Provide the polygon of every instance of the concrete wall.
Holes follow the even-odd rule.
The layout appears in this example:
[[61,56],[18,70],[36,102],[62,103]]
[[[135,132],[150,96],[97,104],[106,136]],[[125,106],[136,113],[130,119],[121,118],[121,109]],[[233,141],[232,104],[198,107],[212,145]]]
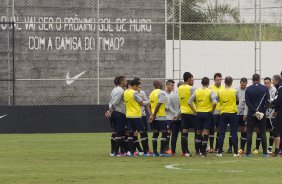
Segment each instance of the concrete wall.
[[[17,22],[15,33],[15,76],[17,80],[15,84],[15,105],[81,105],[97,103],[97,82],[98,72],[97,68],[98,48],[100,48],[99,55],[99,77],[105,79],[100,81],[100,103],[107,103],[113,83],[112,78],[118,75],[123,75],[133,77],[137,76],[143,78],[165,78],[165,25],[150,24],[150,22],[165,22],[165,1],[161,0],[104,0],[99,3],[99,21],[106,21],[110,23],[98,26],[90,23],[98,20],[97,13],[97,1],[89,0],[71,0],[65,1],[51,0],[47,1],[35,0],[25,0],[23,1],[15,1],[15,18]],[[8,28],[4,26],[0,27],[1,45],[0,43],[1,62],[7,62]],[[5,82],[0,87],[0,105],[7,105],[11,90]],[[71,86],[67,86],[65,79],[69,71],[70,78],[85,71],[79,81],[74,82]],[[10,64],[1,65],[0,77],[7,77],[8,65],[11,69],[11,57]],[[5,11],[0,12],[1,21],[9,21]],[[96,36],[99,28],[99,45]],[[87,21],[91,24],[80,24]],[[116,24],[119,20],[122,24]]]

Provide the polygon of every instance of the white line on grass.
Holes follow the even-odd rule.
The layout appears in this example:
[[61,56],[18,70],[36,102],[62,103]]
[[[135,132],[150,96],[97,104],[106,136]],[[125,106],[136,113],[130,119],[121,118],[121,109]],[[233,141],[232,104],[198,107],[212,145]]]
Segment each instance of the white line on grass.
[[168,169],[172,169],[179,170],[182,168],[174,167],[180,165],[178,164],[173,164],[171,165],[165,165],[164,167]]

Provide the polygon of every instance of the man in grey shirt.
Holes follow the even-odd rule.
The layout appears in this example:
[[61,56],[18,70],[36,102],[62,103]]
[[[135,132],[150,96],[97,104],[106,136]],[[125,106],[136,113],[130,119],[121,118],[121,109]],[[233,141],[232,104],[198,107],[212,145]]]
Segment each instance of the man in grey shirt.
[[[267,128],[268,129],[270,133],[269,142],[268,153],[271,154],[272,152],[272,148],[274,140],[273,129],[273,124],[272,124],[274,121],[274,117],[273,115],[275,110],[271,108],[268,108],[266,112]],[[264,84],[267,88],[269,90],[270,96],[270,101],[272,101],[275,97],[277,90],[272,84],[271,78],[267,77],[265,78],[264,79]]]
[[[172,121],[171,130],[172,133],[171,138],[171,155],[174,156],[176,152],[176,146],[179,132],[181,131],[181,119],[176,120]],[[175,91],[171,96],[171,106],[173,109],[176,115],[180,113],[180,102],[178,94],[178,91]],[[181,86],[183,83],[183,81],[179,81],[177,84],[177,87]]]
[[247,78],[244,77],[240,79],[240,86],[241,87],[237,88],[239,100],[239,104],[237,105],[238,111],[237,115],[238,119],[238,124],[240,127],[241,136],[240,141],[240,148],[238,152],[239,154],[243,154],[244,152],[247,139],[246,124],[246,123],[243,118],[246,105],[245,100],[245,91],[247,86],[247,82],[248,82]]
[[119,153],[119,149],[121,150],[122,154],[126,154],[124,153],[123,144],[124,140],[122,140],[123,134],[124,136],[126,118],[125,115],[125,109],[123,97],[124,92],[123,88],[126,87],[126,78],[123,76],[117,76],[115,80],[116,87],[112,90],[110,103],[109,104],[109,109],[106,113],[106,117],[109,117],[111,122],[112,128],[114,132],[112,135],[114,146],[113,152],[111,156],[120,156]]
[[168,132],[166,146],[165,150],[167,154],[171,154],[171,150],[169,148],[170,138],[171,130],[171,126],[173,118],[177,115],[173,108],[172,109],[171,96],[172,91],[173,93],[174,87],[175,82],[172,80],[167,80],[166,83],[165,97],[166,99],[165,106],[166,114],[166,118],[168,130]]

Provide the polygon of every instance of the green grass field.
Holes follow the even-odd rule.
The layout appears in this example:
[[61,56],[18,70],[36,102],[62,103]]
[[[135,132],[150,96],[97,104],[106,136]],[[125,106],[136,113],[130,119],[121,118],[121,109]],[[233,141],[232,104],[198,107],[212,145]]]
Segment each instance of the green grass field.
[[[136,184],[143,183],[163,184],[168,183],[226,183],[230,184],[249,183],[281,183],[282,173],[282,158],[263,158],[260,156],[254,156],[250,158],[233,158],[232,155],[224,154],[224,158],[216,158],[214,154],[210,154],[208,158],[186,158],[178,156],[174,157],[163,157],[159,158],[155,157],[125,157],[121,158],[115,157],[109,157],[109,133],[103,134],[4,134],[0,135],[0,184],[68,184],[72,183],[85,184],[94,184],[98,183],[111,184],[121,183],[125,184],[132,183]],[[164,166],[175,164],[178,169],[168,169]],[[189,146],[192,151],[193,144]],[[191,133],[190,139],[193,137]]]

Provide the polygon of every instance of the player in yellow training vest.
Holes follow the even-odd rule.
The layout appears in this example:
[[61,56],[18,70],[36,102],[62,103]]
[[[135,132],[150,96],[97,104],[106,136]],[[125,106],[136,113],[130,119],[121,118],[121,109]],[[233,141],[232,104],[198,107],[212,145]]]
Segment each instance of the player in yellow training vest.
[[132,80],[130,85],[132,89],[129,89],[125,90],[124,95],[124,100],[126,111],[126,117],[127,129],[129,133],[128,139],[128,143],[130,152],[128,155],[130,156],[134,156],[134,150],[135,152],[133,139],[134,135],[134,131],[140,133],[142,146],[144,151],[144,156],[149,156],[148,151],[148,139],[146,135],[144,125],[142,121],[142,112],[141,108],[144,104],[141,97],[140,96],[137,91],[141,84],[140,81],[136,80]]
[[[206,157],[206,152],[208,141],[209,135],[209,131],[211,124],[213,120],[213,113],[216,107],[216,103],[217,103],[216,97],[212,90],[208,88],[209,84],[209,78],[205,77],[201,81],[202,87],[198,88],[192,95],[188,102],[190,106],[194,113],[197,113],[196,134],[195,141],[196,155],[201,155],[202,157]],[[193,102],[195,102],[197,110],[193,107]]]
[[[167,124],[166,120],[165,101],[165,94],[161,87],[163,87],[161,81],[157,80],[153,82],[153,83],[155,90],[152,91],[149,97],[150,105],[149,104],[150,114],[149,123],[151,123],[151,126],[153,130],[152,144],[153,146],[153,156],[170,156],[166,154],[165,153],[165,148],[167,140],[168,132]],[[160,152],[159,154],[157,150],[158,144],[158,140],[159,132],[162,132],[161,143]]]
[[[194,80],[193,76],[190,72],[186,72],[183,74],[184,84],[179,87],[178,90],[178,94],[180,103],[180,107],[182,134],[181,139],[182,155],[188,157],[192,156],[191,155],[188,146],[188,132],[189,128],[193,128],[195,131],[196,116],[189,105],[188,106],[188,102],[191,96],[194,93],[195,89],[193,86],[194,82]],[[180,118],[178,116],[176,119]]]
[[218,97],[220,104],[220,118],[219,125],[220,129],[219,144],[219,150],[217,156],[218,157],[222,157],[222,155],[224,140],[226,129],[228,124],[230,124],[230,129],[232,138],[232,142],[234,149],[234,157],[239,157],[238,150],[238,137],[237,132],[238,128],[237,113],[237,105],[239,101],[237,90],[233,88],[232,89],[233,78],[229,76],[225,78],[225,86],[224,88],[219,90],[218,93]]
[[[219,102],[218,102],[215,110],[213,114],[213,118],[214,120],[212,124],[211,125],[209,136],[210,144],[210,151],[208,152],[213,153],[214,151],[214,133],[217,132],[216,137],[216,145],[215,150],[218,151],[218,147],[219,133],[219,122],[220,106]],[[221,85],[222,79],[222,74],[220,73],[215,73],[214,76],[214,84],[210,86],[210,87],[216,96],[218,95],[218,91],[223,88],[225,87]]]

